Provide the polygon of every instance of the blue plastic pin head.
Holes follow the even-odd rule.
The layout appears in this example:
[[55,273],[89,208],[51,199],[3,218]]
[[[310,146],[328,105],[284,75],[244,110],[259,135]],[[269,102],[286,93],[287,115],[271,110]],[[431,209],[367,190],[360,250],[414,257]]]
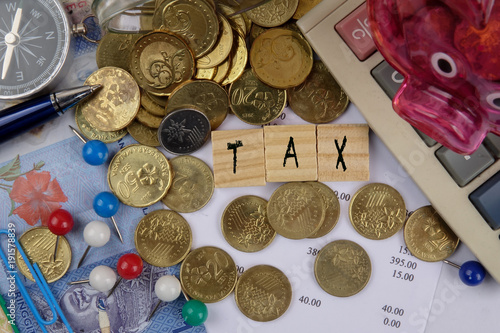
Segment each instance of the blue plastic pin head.
[[459,270],[459,276],[462,282],[467,285],[472,286],[476,286],[482,283],[485,277],[486,273],[485,269],[479,262],[475,261],[467,261],[462,264]]
[[95,197],[93,203],[93,207],[95,211],[98,215],[102,217],[107,218],[114,216],[117,212],[119,208],[120,204],[119,200],[115,195],[110,192],[105,192],[98,193]]
[[93,140],[86,142],[82,150],[83,159],[89,164],[95,166],[104,164],[108,159],[109,154],[107,146],[102,141],[96,140]]

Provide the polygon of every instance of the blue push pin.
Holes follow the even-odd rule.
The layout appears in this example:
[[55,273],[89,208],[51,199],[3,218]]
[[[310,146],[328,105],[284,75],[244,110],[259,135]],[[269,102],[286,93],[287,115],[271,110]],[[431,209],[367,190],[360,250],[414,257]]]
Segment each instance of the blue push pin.
[[444,260],[444,262],[450,265],[459,269],[459,277],[463,283],[469,286],[476,286],[482,283],[485,277],[486,273],[485,269],[479,262],[475,261],[470,261],[464,262],[461,266],[447,260]]
[[69,125],[69,126],[74,133],[84,144],[82,151],[82,155],[84,160],[89,164],[95,166],[104,164],[108,159],[109,154],[106,144],[99,140],[95,140],[87,141],[76,129]]
[[93,202],[93,207],[97,215],[101,217],[107,218],[111,218],[114,225],[116,231],[122,243],[123,243],[123,239],[121,234],[118,228],[116,220],[115,221],[114,216],[117,212],[120,206],[120,203],[118,199],[113,193],[104,191],[96,195]]

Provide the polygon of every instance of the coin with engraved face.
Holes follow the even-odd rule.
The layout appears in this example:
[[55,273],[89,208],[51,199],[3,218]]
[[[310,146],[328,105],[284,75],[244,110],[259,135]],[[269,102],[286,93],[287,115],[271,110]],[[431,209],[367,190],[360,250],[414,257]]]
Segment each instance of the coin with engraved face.
[[286,276],[281,270],[269,265],[258,265],[247,269],[239,278],[235,290],[235,298],[237,306],[244,315],[253,320],[263,322],[275,320],[284,314],[290,305],[292,297],[292,290],[290,282]]
[[349,215],[351,223],[357,232],[366,238],[376,240],[385,239],[397,233],[403,226],[406,216],[406,208],[404,200],[397,190],[388,185],[380,183],[372,183],[363,187],[356,192],[351,200],[349,207]]
[[127,129],[123,129],[116,131],[101,131],[94,127],[87,121],[83,115],[81,110],[82,106],[80,104],[76,106],[75,115],[75,121],[80,131],[87,139],[92,140],[99,140],[105,143],[115,142],[124,137],[127,133]]
[[170,1],[163,1],[156,9],[153,18],[153,28],[170,32],[182,37],[193,51],[196,59],[209,53],[216,43],[219,31],[219,22],[215,10],[209,3],[204,0],[172,0]]
[[[18,240],[22,247],[26,255],[32,264],[36,262],[48,283],[55,282],[65,275],[71,264],[72,252],[68,240],[63,236],[59,236],[59,242],[55,261],[54,254],[57,236],[50,231],[47,227],[35,227],[24,232]],[[36,282],[24,261],[19,251],[16,251],[16,265],[18,269],[25,277],[34,282]]]
[[306,182],[318,191],[321,195],[323,199],[325,210],[325,218],[322,224],[318,230],[313,234],[308,237],[310,238],[317,238],[322,237],[328,234],[336,225],[339,219],[340,215],[340,204],[338,199],[333,190],[328,186],[320,182]]
[[159,128],[160,124],[163,119],[163,117],[159,117],[152,114],[147,111],[142,107],[141,106],[136,116],[135,120],[144,125],[151,128],[155,129]]
[[167,194],[161,201],[172,210],[182,213],[187,213],[194,212],[204,207],[210,200],[214,191],[214,176],[209,166],[201,160],[193,156],[187,155],[182,155],[171,159],[170,162],[174,171],[174,177],[172,185]]
[[347,240],[337,240],[328,244],[321,249],[315,260],[314,271],[316,279],[321,288],[331,295],[339,297],[346,297],[354,295],[360,292],[367,284],[371,275],[371,262],[367,253],[361,246],[354,242]]
[[253,70],[257,77],[265,83],[274,87],[284,89],[296,86],[304,82],[312,69],[313,61],[313,53],[311,48],[307,41],[297,32],[292,30],[280,28],[274,28],[266,31],[259,35],[253,43],[250,52],[250,63]]
[[245,252],[256,252],[261,250],[268,246],[274,240],[276,233],[269,222],[267,216],[267,200],[253,195],[246,195],[234,199],[225,209],[222,216],[221,221],[222,232],[224,237],[229,244],[238,250]]
[[185,259],[182,264],[180,270],[180,280],[183,290],[191,297],[206,303],[212,303],[217,302],[227,297],[233,290],[236,284],[237,278],[237,268],[231,256],[225,251],[219,248],[211,246],[206,246],[192,250]]
[[167,151],[173,154],[188,154],[194,152],[203,146],[208,139],[211,131],[210,127],[210,123],[208,119],[202,112],[191,109],[181,109],[169,113],[163,120],[158,130],[158,136],[161,146]]
[[430,262],[435,262],[443,260],[449,257],[456,249],[459,243],[459,239],[443,220],[432,206],[424,206],[414,211],[409,217],[404,226],[404,237],[407,247],[414,256],[422,260]]
[[268,218],[271,225],[276,232],[284,237],[292,239],[301,239],[309,237],[319,230],[325,218],[325,208],[322,196],[317,190],[307,183],[290,182],[282,185],[275,190],[268,201]]
[[130,70],[130,55],[136,40],[144,34],[134,33],[135,34],[119,33],[107,32],[102,38],[99,43],[96,53],[96,61],[99,68],[110,66],[118,67],[128,71]]
[[298,6],[299,0],[270,0],[270,1],[262,5],[248,11],[246,13],[251,21],[260,26],[265,27],[276,27],[281,25],[288,21],[294,14]]
[[214,47],[209,53],[202,57],[197,60],[196,67],[199,69],[203,69],[212,68],[218,65],[224,61],[229,55],[232,48],[233,42],[233,31],[228,20],[222,14],[218,14],[219,22],[220,20],[221,30],[217,42]]
[[133,121],[139,109],[140,103],[140,91],[138,86],[134,79],[128,72],[123,69],[115,67],[104,67],[91,74],[85,81],[85,85],[93,85],[100,84],[102,87],[89,99],[87,99],[80,103],[82,113],[86,120],[94,127],[101,131],[116,131],[124,128]]
[[161,209],[151,212],[142,218],[136,227],[134,239],[136,248],[138,253],[145,261],[154,266],[161,267],[167,267],[175,265],[184,259],[187,255],[191,248],[192,240],[192,234],[191,229],[187,221],[180,215],[174,211]]
[[195,61],[191,50],[181,37],[166,32],[158,31],[154,31],[143,36],[137,40],[132,51],[130,69],[133,76],[141,88],[153,94],[164,96],[168,95],[180,84],[192,78],[195,70]]
[[148,93],[143,90],[142,89],[141,96],[141,106],[149,113],[155,116],[160,117],[164,117],[166,114],[165,106],[162,106],[155,101],[151,97]]
[[248,60],[248,51],[246,45],[245,39],[239,35],[234,38],[231,60],[231,64],[229,72],[220,85],[224,86],[230,84],[236,80],[242,75],[245,70]]
[[289,105],[293,112],[304,120],[314,124],[328,123],[340,116],[346,109],[349,103],[349,99],[344,91],[336,81],[321,60],[314,61],[312,70],[305,82],[298,86],[287,89]]
[[110,189],[118,198],[123,203],[133,207],[144,207],[149,206],[159,201],[167,192],[171,185],[173,174],[170,163],[163,153],[156,148],[138,144],[134,144],[125,147],[115,154],[109,165],[107,178]]
[[132,137],[141,144],[153,147],[156,147],[160,146],[158,139],[157,129],[152,128],[144,125],[137,121],[133,121],[127,128],[127,130]]

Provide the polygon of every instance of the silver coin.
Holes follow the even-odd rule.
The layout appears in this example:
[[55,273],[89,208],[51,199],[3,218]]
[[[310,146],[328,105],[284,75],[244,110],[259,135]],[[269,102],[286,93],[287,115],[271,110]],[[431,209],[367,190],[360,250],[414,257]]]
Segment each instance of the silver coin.
[[210,136],[211,129],[209,119],[200,111],[192,109],[179,109],[168,114],[161,123],[158,130],[158,136],[161,146],[170,153],[175,154],[188,154],[194,152],[203,146]]

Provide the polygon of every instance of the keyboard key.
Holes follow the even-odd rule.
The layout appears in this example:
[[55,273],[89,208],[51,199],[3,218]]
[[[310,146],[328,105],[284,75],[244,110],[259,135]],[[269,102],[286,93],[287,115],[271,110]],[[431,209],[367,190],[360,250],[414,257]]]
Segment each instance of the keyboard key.
[[369,22],[367,13],[366,2],[354,11],[337,24],[336,23],[335,28],[339,34],[358,58],[361,62],[377,50],[373,39],[371,30],[369,26]]
[[493,230],[497,230],[500,229],[500,206],[497,199],[500,198],[500,172],[498,172],[468,196],[470,200],[483,217]]
[[403,82],[405,78],[386,61],[384,61],[372,69],[371,73],[374,78],[391,100],[392,100],[394,96]]
[[500,136],[498,136],[492,133],[489,133],[484,140],[483,143],[494,157],[498,159],[500,158]]
[[436,156],[447,170],[458,185],[462,187],[469,183],[471,181],[495,161],[494,159],[482,144],[472,155],[466,156],[458,154],[445,147],[440,148],[435,152]]

